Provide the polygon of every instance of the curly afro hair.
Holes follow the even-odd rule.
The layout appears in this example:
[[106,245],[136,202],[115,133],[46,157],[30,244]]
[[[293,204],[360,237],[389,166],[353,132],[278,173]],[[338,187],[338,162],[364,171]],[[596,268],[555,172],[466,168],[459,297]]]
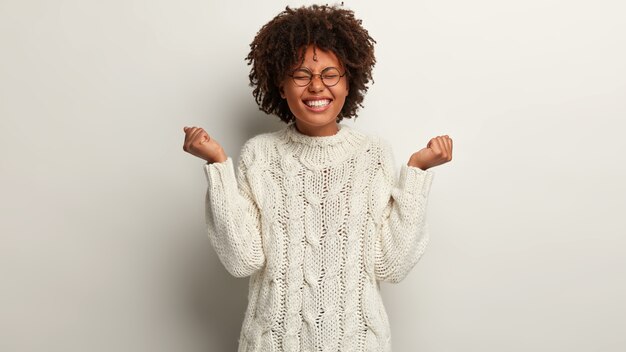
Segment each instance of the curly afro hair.
[[255,100],[261,110],[268,114],[276,114],[285,124],[295,120],[288,106],[287,101],[281,98],[279,87],[283,79],[296,64],[304,61],[304,48],[309,45],[313,45],[325,51],[333,51],[345,68],[350,89],[344,105],[337,118],[338,123],[344,118],[356,118],[359,107],[363,107],[362,103],[370,81],[373,83],[372,70],[375,64],[374,46],[376,42],[362,26],[362,21],[354,17],[353,11],[336,6],[317,5],[292,9],[289,6],[261,28],[250,45],[251,50],[245,60],[252,66],[249,77]]

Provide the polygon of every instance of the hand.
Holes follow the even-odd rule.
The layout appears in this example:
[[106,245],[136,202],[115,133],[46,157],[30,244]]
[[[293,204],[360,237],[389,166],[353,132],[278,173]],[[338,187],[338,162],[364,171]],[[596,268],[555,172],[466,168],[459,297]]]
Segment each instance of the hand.
[[452,161],[452,139],[447,135],[442,136],[438,136],[430,140],[426,147],[412,154],[408,163],[406,164],[409,166],[417,167],[423,170]]
[[226,161],[227,157],[223,149],[216,140],[210,137],[202,128],[196,127],[184,127],[183,129],[185,133],[185,138],[183,146],[183,150],[193,155],[203,159],[210,163]]

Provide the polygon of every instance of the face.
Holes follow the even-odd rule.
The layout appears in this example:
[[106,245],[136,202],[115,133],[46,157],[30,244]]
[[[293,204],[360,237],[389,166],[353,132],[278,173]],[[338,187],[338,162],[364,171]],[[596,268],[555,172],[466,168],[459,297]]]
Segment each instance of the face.
[[313,76],[309,84],[303,87],[298,86],[290,76],[286,76],[280,87],[282,98],[287,100],[288,105],[296,120],[296,125],[300,132],[310,135],[331,135],[337,132],[336,119],[342,108],[349,91],[346,76],[341,77],[336,85],[329,87],[324,84],[319,74],[329,67],[334,67],[338,69],[340,74],[344,74],[345,70],[334,53],[330,51],[324,51],[319,48],[315,48],[311,45],[306,48],[303,63],[293,68],[292,72],[301,69],[307,69]]

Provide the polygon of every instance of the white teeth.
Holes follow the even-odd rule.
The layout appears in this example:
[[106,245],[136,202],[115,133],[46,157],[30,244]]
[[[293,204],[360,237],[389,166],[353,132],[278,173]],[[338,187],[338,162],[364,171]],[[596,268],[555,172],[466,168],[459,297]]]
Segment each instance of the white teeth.
[[304,102],[309,106],[314,107],[320,107],[328,105],[330,102],[330,100],[326,99],[322,100],[312,100]]

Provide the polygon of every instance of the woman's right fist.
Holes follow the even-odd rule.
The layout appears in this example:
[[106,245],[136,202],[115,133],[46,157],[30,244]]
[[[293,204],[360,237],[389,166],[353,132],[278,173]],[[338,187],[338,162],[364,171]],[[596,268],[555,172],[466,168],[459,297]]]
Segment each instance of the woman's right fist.
[[183,129],[185,133],[185,138],[183,146],[183,150],[193,155],[203,159],[210,163],[226,161],[227,157],[222,147],[201,128],[197,127],[184,127]]

